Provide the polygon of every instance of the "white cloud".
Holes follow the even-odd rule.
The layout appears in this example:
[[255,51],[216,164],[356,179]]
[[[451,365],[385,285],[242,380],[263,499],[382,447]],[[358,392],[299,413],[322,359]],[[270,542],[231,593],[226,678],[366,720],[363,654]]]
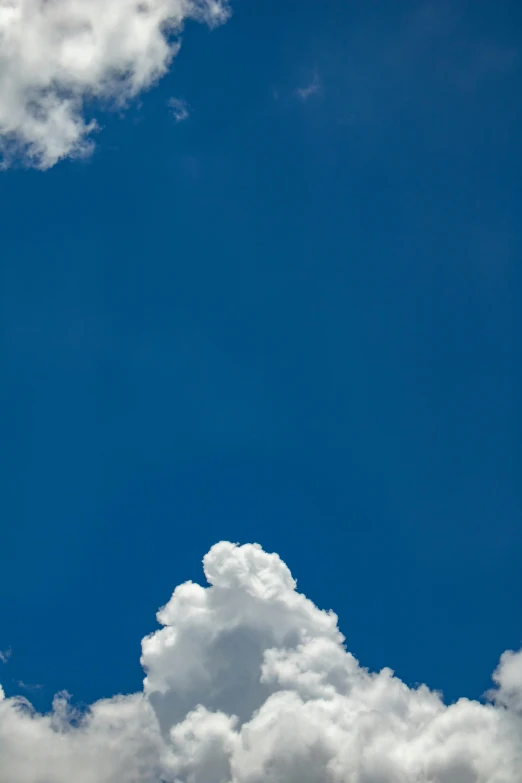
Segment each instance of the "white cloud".
[[96,124],[91,118],[85,104],[91,105],[93,100],[120,107],[164,75],[179,47],[177,38],[186,20],[193,19],[212,25],[224,21],[228,13],[228,0],[67,0],[0,0],[0,151],[7,166],[13,157],[22,155],[26,161],[44,170],[66,156],[83,155],[90,151]]
[[3,664],[7,663],[11,656],[12,652],[10,648],[9,648],[5,650],[0,650],[0,662],[5,663]]
[[176,122],[180,122],[188,119],[189,115],[189,109],[188,104],[184,100],[177,98],[171,98],[168,103],[168,105],[171,110],[173,115]]
[[314,73],[312,80],[305,86],[297,89],[296,92],[297,95],[301,100],[306,101],[312,96],[317,94],[321,91],[322,87],[321,81],[317,72]]
[[162,627],[142,641],[142,663],[147,671],[142,693],[97,702],[84,717],[72,714],[66,696],[58,696],[51,715],[34,714],[25,700],[4,698],[0,702],[0,783],[123,783],[519,783],[522,766],[522,652],[505,652],[494,675],[495,685],[489,705],[463,699],[449,706],[424,685],[412,690],[386,669],[378,673],[367,672],[346,649],[334,614],[322,611],[295,590],[295,582],[282,560],[254,545],[238,547],[224,541],[212,548],[203,561],[209,588],[190,583],[179,586],[157,616]]

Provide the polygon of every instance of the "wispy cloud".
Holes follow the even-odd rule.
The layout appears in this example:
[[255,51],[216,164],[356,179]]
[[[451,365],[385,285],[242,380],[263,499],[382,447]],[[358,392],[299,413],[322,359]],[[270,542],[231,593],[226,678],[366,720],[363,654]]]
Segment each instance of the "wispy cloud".
[[190,113],[188,104],[182,99],[177,98],[173,97],[168,101],[168,105],[176,122],[181,122],[188,119]]
[[17,684],[18,687],[30,692],[35,692],[41,689],[44,686],[41,684],[28,684],[21,680],[17,680],[16,684]]
[[0,650],[0,662],[5,663],[3,664],[7,663],[10,658],[12,653],[11,648],[9,648],[5,650]]
[[299,98],[303,101],[307,101],[311,97],[321,92],[322,88],[322,84],[319,75],[317,71],[315,71],[311,80],[307,85],[303,87],[297,88],[296,93]]

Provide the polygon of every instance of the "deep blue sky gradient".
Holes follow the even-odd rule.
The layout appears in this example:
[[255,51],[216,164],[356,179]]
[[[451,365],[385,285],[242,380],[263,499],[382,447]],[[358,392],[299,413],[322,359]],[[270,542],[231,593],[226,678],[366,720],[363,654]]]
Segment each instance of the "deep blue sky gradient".
[[[482,695],[501,651],[522,643],[521,340],[521,139],[522,8],[519,2],[395,3],[240,0],[229,23],[215,31],[189,25],[171,74],[121,117],[97,112],[102,128],[92,160],[60,164],[46,173],[11,169],[0,176],[1,454],[0,649],[12,647],[12,658],[0,673],[7,695],[21,691],[17,681],[41,687],[24,693],[46,709],[55,690],[67,689],[79,703],[140,688],[139,639],[155,628],[154,613],[180,581],[202,578],[200,559],[217,540],[256,541],[282,555],[310,599],[337,612],[350,650],[371,669],[389,665],[408,683],[423,681],[452,698]],[[189,101],[192,116],[177,125],[165,105],[172,95]],[[304,102],[295,93],[317,74],[322,89]]]

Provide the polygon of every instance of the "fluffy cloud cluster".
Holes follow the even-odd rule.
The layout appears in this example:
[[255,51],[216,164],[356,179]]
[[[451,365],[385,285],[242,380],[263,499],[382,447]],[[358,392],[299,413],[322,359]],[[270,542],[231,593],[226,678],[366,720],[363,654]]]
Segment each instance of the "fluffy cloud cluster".
[[165,73],[178,47],[176,38],[186,20],[192,18],[212,25],[224,21],[227,15],[227,0],[0,0],[0,152],[8,163],[11,155],[22,153],[27,160],[42,168],[48,168],[65,156],[85,154],[90,149],[95,123],[85,118],[85,104],[95,99],[120,106],[148,87]]
[[65,696],[58,696],[50,715],[36,715],[25,701],[3,698],[0,702],[0,783],[157,783],[519,783],[522,779],[522,652],[505,652],[494,675],[495,685],[488,704],[463,699],[449,706],[425,686],[411,690],[388,670],[370,674],[345,649],[335,614],[322,611],[297,591],[288,567],[274,554],[267,554],[257,545],[236,546],[223,541],[212,548],[203,561],[209,588],[190,583],[179,586],[157,616],[162,627],[142,641],[142,661],[146,674],[142,693],[96,702],[85,715],[75,715]]

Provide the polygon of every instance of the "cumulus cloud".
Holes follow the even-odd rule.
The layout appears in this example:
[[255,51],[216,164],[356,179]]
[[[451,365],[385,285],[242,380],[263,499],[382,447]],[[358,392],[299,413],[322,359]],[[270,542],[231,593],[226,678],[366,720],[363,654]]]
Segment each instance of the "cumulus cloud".
[[142,692],[96,702],[85,715],[75,713],[66,694],[57,696],[50,715],[36,714],[26,700],[3,697],[0,701],[0,783],[144,783],[519,783],[522,766],[522,652],[504,652],[494,676],[495,685],[486,704],[464,699],[448,706],[425,685],[410,689],[387,669],[371,674],[346,649],[334,613],[322,611],[297,591],[291,573],[277,555],[265,553],[259,546],[220,542],[203,559],[208,588],[190,582],[179,586],[157,616],[161,628],[142,640],[142,662],[146,674]]
[[228,16],[228,0],[0,0],[0,150],[5,166],[17,155],[39,168],[47,169],[63,157],[88,154],[92,146],[92,134],[96,129],[96,122],[88,117],[94,101],[101,101],[106,105],[121,107],[164,75],[179,47],[179,35],[186,20],[192,19],[212,25],[223,22]]

